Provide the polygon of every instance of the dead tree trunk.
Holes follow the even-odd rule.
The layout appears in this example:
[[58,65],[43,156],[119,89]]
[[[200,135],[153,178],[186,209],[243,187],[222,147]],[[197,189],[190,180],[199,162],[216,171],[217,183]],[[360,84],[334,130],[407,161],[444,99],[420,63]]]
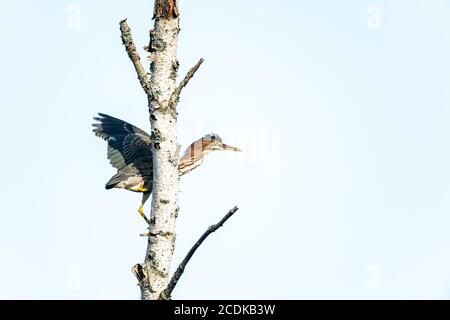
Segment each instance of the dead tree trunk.
[[178,204],[179,178],[178,168],[179,150],[177,139],[177,119],[175,105],[170,103],[171,96],[175,89],[178,65],[176,54],[179,29],[179,22],[177,4],[175,0],[159,0],[155,2],[154,17],[154,29],[150,31],[150,42],[148,48],[150,53],[151,67],[150,87],[152,92],[148,97],[151,126],[152,130],[153,154],[153,191],[148,241],[145,260],[142,266],[146,280],[145,284],[141,285],[141,299],[146,300],[153,300],[158,299],[160,294],[166,287],[169,281],[169,274],[175,242],[175,221],[179,209]]
[[177,121],[176,104],[178,100],[176,84],[178,65],[176,54],[179,29],[178,9],[176,0],[156,0],[153,13],[154,27],[150,32],[150,42],[146,49],[150,54],[149,58],[151,62],[149,79],[141,64],[126,21],[121,21],[121,27],[122,39],[129,55],[134,64],[141,84],[148,97],[148,104],[150,116],[153,157],[153,191],[147,248],[144,263],[135,265],[133,271],[139,280],[141,291],[141,298],[145,300],[155,300],[166,287],[169,281],[169,274],[175,241],[175,222],[178,211],[179,174],[178,170],[179,148],[177,140]]
[[175,222],[178,211],[179,174],[178,170],[179,148],[177,140],[177,126],[176,105],[170,103],[171,96],[175,89],[178,65],[176,54],[179,29],[179,20],[176,0],[160,0],[155,2],[154,17],[155,21],[154,28],[150,33],[150,43],[148,47],[151,61],[151,75],[150,84],[153,92],[149,97],[149,108],[152,131],[153,153],[153,191],[148,242],[143,268],[147,277],[148,286],[141,286],[141,297],[145,300],[153,300],[158,299],[160,294],[165,288],[169,281],[169,274],[175,242]]
[[176,56],[179,27],[179,16],[177,0],[155,0],[154,12],[153,16],[154,26],[150,33],[150,44],[144,48],[150,53],[149,58],[151,62],[149,74],[142,65],[131,35],[131,31],[125,19],[119,23],[123,42],[129,56],[133,63],[141,85],[148,98],[148,106],[150,115],[153,158],[153,189],[151,212],[149,222],[148,243],[144,263],[135,265],[132,270],[139,281],[141,292],[141,299],[146,300],[170,299],[170,295],[190,258],[203,240],[211,233],[221,226],[237,210],[236,206],[218,224],[209,228],[202,237],[200,243],[193,247],[172,278],[169,285],[169,275],[176,235],[175,230],[175,222],[179,209],[178,202],[179,180],[179,146],[177,140],[177,113],[176,108],[181,92],[198,69],[202,63],[202,59],[191,69],[180,83],[176,85],[177,73],[179,64]]

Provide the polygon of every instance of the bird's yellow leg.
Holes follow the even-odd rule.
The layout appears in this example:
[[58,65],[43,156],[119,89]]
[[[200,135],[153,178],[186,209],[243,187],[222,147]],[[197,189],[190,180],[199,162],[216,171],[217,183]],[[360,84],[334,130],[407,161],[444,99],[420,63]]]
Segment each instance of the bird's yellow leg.
[[151,193],[152,192],[144,192],[143,195],[142,200],[138,209],[139,214],[141,215],[143,219],[148,223],[146,224],[150,224],[150,220],[146,217],[143,211],[143,207],[145,203],[148,199]]
[[138,209],[139,214],[140,214],[145,221],[149,224],[150,222],[149,220],[145,215],[143,211],[143,205],[141,205]]

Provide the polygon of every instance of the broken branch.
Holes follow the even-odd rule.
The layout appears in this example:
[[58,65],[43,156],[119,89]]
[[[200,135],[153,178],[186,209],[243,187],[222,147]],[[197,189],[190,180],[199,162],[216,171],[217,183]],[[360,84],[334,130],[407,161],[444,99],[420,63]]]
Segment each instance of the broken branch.
[[196,251],[207,237],[221,227],[238,209],[237,205],[231,209],[229,211],[218,223],[209,227],[208,228],[189,251],[186,256],[180,264],[171,279],[165,290],[162,291],[159,297],[160,300],[169,300],[172,292],[176,286],[180,278],[184,272],[186,266],[189,261],[192,257]]
[[138,285],[142,288],[147,288],[148,286],[148,280],[144,270],[145,270],[142,266],[141,264],[137,264],[132,267],[132,271],[133,273],[136,277],[138,281]]
[[204,60],[205,59],[201,58],[200,59],[188,72],[184,78],[174,90],[170,97],[169,102],[168,104],[169,108],[174,108],[178,102],[181,92],[191,79],[204,61]]
[[146,94],[152,96],[152,93],[148,76],[140,61],[140,57],[136,50],[136,46],[135,45],[131,34],[131,30],[128,25],[126,19],[120,21],[120,27],[122,42],[125,47],[129,57],[133,63],[138,76],[139,81]]

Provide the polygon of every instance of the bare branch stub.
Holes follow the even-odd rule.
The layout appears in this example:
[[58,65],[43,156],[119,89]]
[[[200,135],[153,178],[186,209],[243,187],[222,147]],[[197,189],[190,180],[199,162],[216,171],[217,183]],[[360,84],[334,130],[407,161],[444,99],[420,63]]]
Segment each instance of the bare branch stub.
[[201,65],[204,61],[204,59],[200,58],[198,62],[189,70],[184,78],[175,89],[171,95],[168,105],[169,108],[173,108],[177,105],[181,92],[186,86],[195,74]]
[[125,47],[129,57],[133,63],[138,76],[139,81],[142,87],[147,95],[152,95],[149,78],[147,74],[141,63],[139,55],[137,52],[136,47],[133,40],[130,27],[129,27],[126,19],[120,21],[120,27],[122,42]]
[[192,257],[196,251],[207,237],[221,227],[226,222],[238,209],[237,205],[231,209],[229,211],[218,223],[209,227],[208,228],[189,251],[186,256],[180,264],[171,279],[165,290],[162,291],[159,297],[160,300],[169,300],[172,292],[176,286],[184,271],[187,264]]
[[138,285],[142,288],[147,288],[148,286],[148,282],[147,277],[145,274],[144,269],[141,264],[137,264],[132,267],[132,271],[133,273],[136,277],[138,281]]

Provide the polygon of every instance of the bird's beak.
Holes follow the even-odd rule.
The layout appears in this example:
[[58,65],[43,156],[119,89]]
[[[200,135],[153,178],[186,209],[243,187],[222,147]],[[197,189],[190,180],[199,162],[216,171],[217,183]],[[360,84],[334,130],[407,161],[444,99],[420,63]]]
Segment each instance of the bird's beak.
[[243,151],[238,148],[234,147],[224,144],[221,145],[222,149],[222,150],[227,151],[242,152],[240,151]]

